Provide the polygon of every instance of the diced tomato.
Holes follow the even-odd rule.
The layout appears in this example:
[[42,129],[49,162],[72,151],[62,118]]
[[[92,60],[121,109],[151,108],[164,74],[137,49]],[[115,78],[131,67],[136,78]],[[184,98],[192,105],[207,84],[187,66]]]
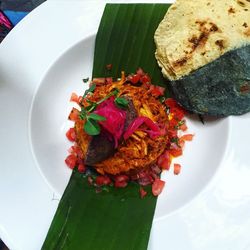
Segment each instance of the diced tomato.
[[165,158],[164,154],[163,154],[159,156],[157,162],[157,164],[161,167],[162,164],[165,159]]
[[76,155],[72,154],[71,154],[67,156],[65,160],[66,165],[70,168],[73,169],[74,169],[74,166],[75,168],[77,162],[77,158]]
[[112,64],[107,64],[106,67],[107,70],[111,70],[112,68]]
[[184,140],[180,138],[178,141],[178,146],[182,148],[183,149],[185,145],[185,141]]
[[165,100],[165,104],[170,108],[172,108],[177,106],[177,102],[172,98],[168,98]]
[[115,181],[114,186],[118,188],[123,188],[127,186],[129,179],[130,178],[126,175],[118,175],[114,177],[115,179]]
[[173,107],[175,108],[170,108],[170,112],[172,113],[174,117],[177,121],[181,121],[184,117],[185,112],[184,111],[182,108],[178,107]]
[[174,149],[170,149],[169,152],[173,157],[177,157],[182,155],[183,151],[182,153],[182,148],[172,148]]
[[73,102],[74,102],[78,103],[79,99],[78,95],[77,94],[73,92],[71,95],[70,101]]
[[161,92],[156,88],[154,88],[151,90],[151,94],[156,97],[157,97],[161,96]]
[[129,181],[129,177],[126,175],[117,175],[113,178],[115,178],[115,181],[120,182],[124,182],[122,181],[128,182]]
[[179,127],[182,131],[186,131],[188,127],[187,126],[185,122],[184,124],[183,124]]
[[141,171],[137,173],[139,179],[144,178],[148,176],[148,173],[144,170]]
[[152,184],[155,179],[159,178],[159,175],[155,173],[152,171],[150,175],[152,179],[151,184]]
[[138,83],[140,79],[140,75],[138,74],[136,74],[132,76],[130,80],[133,84],[134,84]]
[[83,153],[81,149],[78,145],[74,145],[73,148],[74,146],[74,151],[79,158],[83,158]]
[[139,192],[140,190],[140,197],[143,198],[147,195],[147,193],[141,186]]
[[156,87],[161,94],[162,95],[164,95],[165,91],[165,88],[160,86],[156,86]]
[[171,162],[171,157],[168,151],[166,150],[158,159],[157,163],[159,167],[161,167],[163,169],[169,170]]
[[141,76],[145,75],[145,73],[142,68],[138,68],[136,72],[136,74],[140,75]]
[[71,146],[67,151],[69,152],[67,153],[74,154],[76,155],[73,149],[73,146]]
[[83,158],[83,154],[81,149],[78,145],[74,145],[70,147],[68,151],[70,154],[74,154],[80,158]]
[[70,128],[66,133],[66,137],[67,137],[69,141],[74,142],[76,138],[76,133],[74,128]]
[[161,173],[162,171],[157,164],[153,164],[151,167],[151,169],[153,172],[153,173],[157,174],[157,175]]
[[69,115],[68,119],[72,121],[75,121],[79,120],[79,112],[81,112],[77,109],[73,107]]
[[[147,173],[147,175],[145,177],[141,178],[138,179],[138,183],[142,186],[146,186],[153,183],[154,179],[151,175]],[[153,172],[152,175],[155,175]]]
[[176,163],[174,165],[174,174],[177,175],[179,174],[181,169],[181,165]]
[[78,170],[80,173],[84,173],[86,170],[86,168],[84,164],[79,164],[78,166]]
[[97,176],[95,182],[96,180],[96,184],[99,186],[108,185],[111,183],[111,179],[107,176],[103,175],[104,176],[101,175],[99,176]]
[[150,90],[151,88],[151,94],[156,97],[163,96],[165,91],[165,88],[158,86],[151,85]]
[[171,112],[176,119],[176,120],[180,120],[179,121],[183,119],[184,115],[187,112],[172,98],[168,98],[165,100],[165,104],[170,108],[170,114]]
[[128,182],[122,181],[124,182],[119,182],[115,181],[114,186],[118,188],[123,188],[127,186],[128,184]]
[[194,135],[192,134],[186,134],[180,137],[182,138],[179,138],[185,141],[192,141]]
[[179,119],[176,119],[176,118],[173,113],[171,113],[172,117],[172,119],[170,121],[169,126],[170,124],[170,129],[174,130],[178,130],[178,126],[177,128],[179,121]]
[[146,84],[151,83],[151,81],[150,77],[146,74],[142,76],[141,77],[140,79],[141,83]]
[[113,82],[113,81],[112,77],[107,77],[106,80],[106,84],[112,84]]
[[130,178],[132,181],[135,181],[139,179],[139,175],[137,174],[133,174],[135,175],[131,175]]
[[78,97],[78,102],[76,103],[81,104],[83,100],[83,97],[81,96]]
[[97,85],[101,85],[105,84],[106,81],[105,78],[93,78],[92,83],[95,83]]
[[178,137],[177,136],[177,130],[171,129],[172,130],[168,130],[168,135],[170,139]]
[[165,181],[163,181],[159,179],[155,179],[155,180],[152,185],[152,192],[154,196],[158,196],[162,191],[165,185]]

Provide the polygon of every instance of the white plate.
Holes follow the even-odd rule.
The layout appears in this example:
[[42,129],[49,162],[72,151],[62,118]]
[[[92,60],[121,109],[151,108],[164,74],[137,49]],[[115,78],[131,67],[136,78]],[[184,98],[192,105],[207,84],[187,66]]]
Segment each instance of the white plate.
[[[80,93],[84,91],[81,79],[91,75],[94,39],[104,6],[104,1],[60,1],[52,0],[46,2],[26,17],[7,37],[0,46],[0,109],[2,116],[1,134],[0,193],[0,236],[11,249],[39,249],[43,242],[61,196],[69,179],[70,171],[63,164],[69,145],[64,135],[71,122],[66,121],[70,106],[68,100],[72,90]],[[250,224],[250,160],[248,156],[250,150],[249,139],[250,113],[242,116],[208,121],[204,125],[190,116],[188,120],[190,131],[195,133],[194,141],[186,146],[184,157],[176,160],[184,166],[179,176],[175,176],[170,172],[162,174],[167,186],[158,201],[148,249],[159,250],[171,249],[178,250],[188,249],[193,250],[200,249],[237,250],[250,249],[250,240],[249,236]]]

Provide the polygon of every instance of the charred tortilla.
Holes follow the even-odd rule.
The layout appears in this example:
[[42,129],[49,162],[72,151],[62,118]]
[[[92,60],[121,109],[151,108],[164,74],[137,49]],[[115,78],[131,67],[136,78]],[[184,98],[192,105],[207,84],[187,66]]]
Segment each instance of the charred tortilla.
[[156,49],[155,56],[164,76],[170,80],[170,84],[175,97],[182,106],[195,113],[219,116],[237,115],[245,113],[250,111],[250,55],[249,51],[250,43],[250,0],[223,0],[219,1],[213,0],[189,1],[181,0],[177,0],[171,7],[158,27],[154,37],[156,45]]

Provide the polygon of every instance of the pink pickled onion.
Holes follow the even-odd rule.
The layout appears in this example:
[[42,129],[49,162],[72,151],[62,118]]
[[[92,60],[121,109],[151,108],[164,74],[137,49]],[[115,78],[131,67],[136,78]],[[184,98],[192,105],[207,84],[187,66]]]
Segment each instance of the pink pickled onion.
[[114,101],[115,97],[113,96],[101,103],[94,112],[95,113],[99,115],[103,116],[107,119],[105,121],[101,121],[99,122],[101,126],[113,136],[115,141],[115,147],[119,146],[118,145],[118,141],[122,135],[126,118],[126,111],[118,108],[115,104]]
[[136,118],[132,121],[125,132],[123,136],[125,140],[129,138],[134,132],[135,131],[144,123],[148,126],[150,130],[143,130],[148,133],[150,137],[156,137],[162,134],[162,132],[156,123],[155,123],[150,119],[149,118],[144,116],[141,116]]
[[153,139],[159,136],[160,135],[165,135],[167,131],[166,132],[166,127],[162,127],[164,128],[160,128],[160,131],[155,131],[146,129],[142,129],[142,131],[147,132],[150,137],[151,138]]

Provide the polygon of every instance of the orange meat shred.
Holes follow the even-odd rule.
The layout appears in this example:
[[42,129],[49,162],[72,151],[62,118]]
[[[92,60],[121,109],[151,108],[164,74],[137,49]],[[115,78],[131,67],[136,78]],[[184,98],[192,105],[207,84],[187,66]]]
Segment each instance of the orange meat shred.
[[[168,140],[167,132],[153,139],[149,137],[146,133],[141,130],[136,130],[127,140],[122,142],[118,147],[115,154],[107,159],[94,165],[96,169],[101,175],[106,173],[114,175],[131,171],[136,171],[146,167],[156,162],[158,157],[162,154],[166,147]],[[120,90],[118,96],[125,96],[132,100],[134,106],[137,112],[138,116],[146,116],[161,126],[165,126],[166,132],[169,124],[168,115],[165,110],[166,108],[159,100],[152,96],[148,84],[143,84],[140,86],[135,86],[125,81],[124,74],[120,81],[114,82],[110,84],[97,85],[93,94],[88,96],[89,101],[97,102],[108,95],[112,91],[116,89]],[[77,136],[77,142],[81,149],[82,149],[83,155],[86,155],[89,142],[91,137],[86,134],[83,129],[84,122],[80,120],[75,123],[75,127]],[[87,103],[83,100],[82,105],[87,105]],[[144,124],[139,128],[146,128]]]

